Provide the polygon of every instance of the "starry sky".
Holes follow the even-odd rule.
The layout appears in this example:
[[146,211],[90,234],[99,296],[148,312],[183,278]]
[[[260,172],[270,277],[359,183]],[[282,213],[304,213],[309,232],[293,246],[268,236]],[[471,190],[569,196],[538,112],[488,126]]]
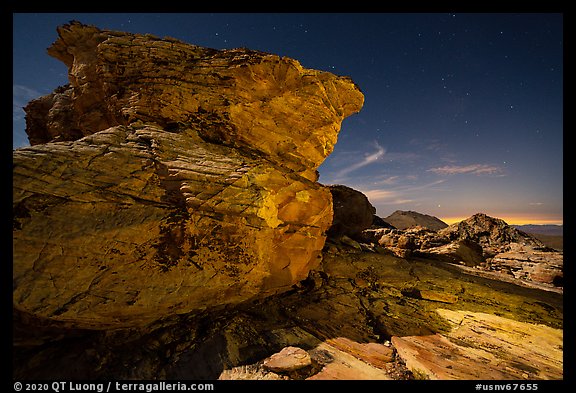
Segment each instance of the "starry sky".
[[345,120],[335,149],[319,169],[321,184],[345,184],[365,193],[382,218],[398,210],[411,210],[435,216],[450,224],[480,212],[503,219],[510,224],[563,224],[563,14],[549,13],[276,13],[272,14],[256,13],[83,13],[67,14],[45,13],[13,13],[13,148],[28,146],[22,107],[31,99],[50,93],[56,87],[67,83],[67,69],[61,62],[47,55],[46,48],[57,39],[56,27],[73,19],[105,29],[173,37],[192,44],[219,49],[245,47],[297,59],[303,66],[351,77],[365,95],[364,109]]

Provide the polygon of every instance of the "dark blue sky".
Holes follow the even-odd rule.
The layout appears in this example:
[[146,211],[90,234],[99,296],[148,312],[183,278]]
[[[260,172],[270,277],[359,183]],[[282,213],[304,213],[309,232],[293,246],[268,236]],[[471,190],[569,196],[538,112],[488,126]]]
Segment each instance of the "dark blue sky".
[[323,184],[343,183],[366,193],[383,218],[396,210],[413,210],[436,216],[450,222],[481,212],[505,219],[508,223],[563,223],[563,19],[561,14],[503,14],[397,13],[271,14],[143,14],[68,14],[28,13],[13,15],[13,50],[14,148],[27,145],[21,108],[28,100],[50,92],[67,81],[65,65],[46,55],[46,48],[57,38],[56,27],[73,19],[107,29],[174,37],[192,44],[220,49],[246,47],[297,59],[304,66],[351,77],[365,94],[365,105],[361,112],[345,120],[334,152],[319,169]]

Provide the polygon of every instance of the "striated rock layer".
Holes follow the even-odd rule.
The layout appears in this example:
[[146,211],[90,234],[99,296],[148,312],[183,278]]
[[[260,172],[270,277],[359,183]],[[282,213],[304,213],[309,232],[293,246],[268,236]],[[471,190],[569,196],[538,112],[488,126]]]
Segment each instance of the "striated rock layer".
[[361,109],[364,96],[348,78],[304,68],[295,60],[245,49],[219,51],[150,36],[106,31],[74,22],[58,29],[59,37],[48,52],[68,65],[70,84],[32,102],[27,107],[27,131],[32,146],[13,153],[13,189],[14,311],[67,326],[94,329],[144,325],[168,315],[180,314],[265,296],[288,289],[319,265],[325,234],[332,221],[331,191],[317,183],[316,169],[333,149],[343,119]]
[[[520,379],[524,380],[561,379],[563,375],[563,294],[477,276],[453,264],[427,259],[404,259],[388,254],[360,251],[340,244],[336,253],[326,253],[321,263],[321,271],[315,272],[293,290],[226,309],[175,316],[159,325],[109,331],[79,332],[58,330],[49,337],[49,329],[27,329],[28,337],[15,345],[14,380],[65,379],[160,379],[198,380],[203,379],[394,379],[430,378],[449,379]],[[286,347],[299,347],[308,353],[312,364],[295,370],[272,372],[263,367],[265,362]],[[304,353],[291,350],[286,359],[299,363]]]

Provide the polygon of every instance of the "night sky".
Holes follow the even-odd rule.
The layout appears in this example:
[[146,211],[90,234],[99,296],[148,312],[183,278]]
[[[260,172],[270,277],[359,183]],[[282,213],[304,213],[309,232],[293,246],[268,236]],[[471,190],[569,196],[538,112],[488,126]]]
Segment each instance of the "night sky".
[[276,14],[176,14],[160,13],[69,14],[13,14],[13,149],[28,145],[22,108],[29,100],[51,92],[56,87],[67,83],[67,70],[63,63],[47,55],[46,48],[57,39],[56,27],[74,19],[100,28],[173,37],[192,44],[220,49],[245,47],[297,59],[303,66],[351,77],[366,96],[362,111],[345,120],[334,151],[319,169],[321,184],[345,184],[365,193],[382,218],[397,210],[411,210],[436,216],[450,224],[479,212],[504,219],[510,224],[563,224],[563,14],[394,13]]

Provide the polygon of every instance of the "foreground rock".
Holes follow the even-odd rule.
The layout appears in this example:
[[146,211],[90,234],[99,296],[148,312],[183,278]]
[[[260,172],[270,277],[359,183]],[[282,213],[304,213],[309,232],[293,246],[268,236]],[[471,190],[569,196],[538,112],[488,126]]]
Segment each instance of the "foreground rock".
[[[486,367],[478,367],[476,377],[489,380],[502,373],[511,378],[557,379],[561,372],[558,355],[563,319],[563,295],[469,274],[456,265],[428,259],[404,259],[389,255],[342,248],[338,253],[326,253],[321,264],[322,271],[314,272],[294,290],[261,300],[246,302],[231,309],[172,317],[144,328],[118,329],[107,332],[91,332],[37,327],[20,333],[15,349],[14,378],[107,379],[398,379],[433,378],[422,365],[411,371],[406,367],[414,364],[396,340],[401,339],[415,351],[423,351],[413,357],[425,364],[438,363],[435,376],[456,379],[460,365],[483,356],[490,360]],[[289,373],[277,373],[264,369],[263,362],[286,347],[297,347],[307,352],[311,360],[310,366]],[[496,361],[506,361],[507,370],[498,366]],[[525,363],[529,357],[534,363]]]
[[276,353],[264,360],[263,365],[264,369],[278,373],[286,373],[298,370],[312,365],[312,361],[310,355],[303,349],[296,347],[285,347],[280,352]]
[[22,321],[37,319],[67,327],[98,329],[143,326],[167,316],[220,307],[284,291],[307,277],[310,270],[318,267],[326,231],[332,222],[331,192],[316,182],[316,169],[334,147],[342,120],[362,107],[363,96],[349,79],[302,67],[297,61],[247,49],[220,51],[190,45],[171,39],[101,30],[73,22],[58,29],[59,37],[48,52],[69,66],[70,85],[31,103],[26,109],[31,147],[17,150],[13,153],[14,307]]
[[542,379],[563,379],[563,331],[543,325],[537,325],[516,321],[490,314],[438,309],[438,313],[450,322],[452,329],[447,333],[424,336],[392,337],[392,343],[409,369],[419,378],[448,380],[453,379],[537,380]]
[[[301,350],[295,351],[291,347],[287,347],[261,362],[249,365],[234,367],[221,373],[218,379],[223,380],[277,380],[296,379],[319,380],[393,380],[393,371],[399,367],[393,361],[393,349],[377,343],[361,344],[342,337],[322,342],[308,351]],[[268,366],[274,357],[282,363],[280,369],[273,370]],[[284,368],[284,364],[290,365],[289,369]],[[292,365],[299,365],[294,369]]]

